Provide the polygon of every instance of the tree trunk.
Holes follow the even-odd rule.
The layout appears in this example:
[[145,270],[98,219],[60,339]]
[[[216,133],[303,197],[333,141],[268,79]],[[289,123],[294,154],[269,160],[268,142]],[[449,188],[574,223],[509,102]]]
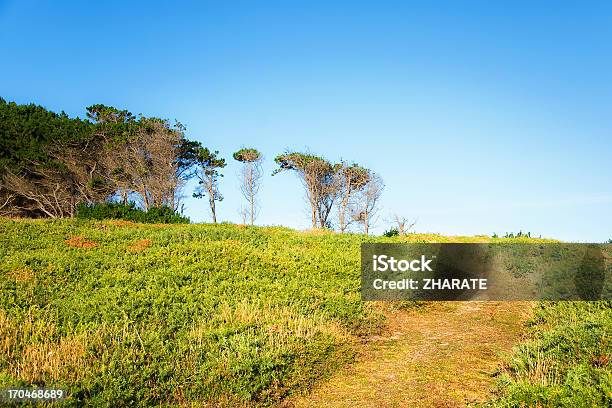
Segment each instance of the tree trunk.
[[253,163],[249,162],[248,174],[250,207],[250,224],[254,226],[254,184]]
[[216,216],[216,212],[214,196],[209,196],[209,203],[211,211],[213,221],[216,225],[217,221]]
[[250,211],[250,225],[254,225],[254,189],[253,168],[253,164],[249,162],[248,166],[248,182]]
[[342,233],[344,233],[347,227],[346,222],[346,218],[345,220],[348,204],[348,196],[349,198],[348,194],[341,202],[339,208],[340,206],[339,213],[339,228]]
[[342,205],[341,205],[339,209],[339,217],[338,215],[339,221],[339,228],[341,233],[344,233],[345,229],[344,221],[346,220],[344,218],[345,214],[345,210]]
[[312,227],[313,229],[317,228],[317,214],[316,205],[313,205],[311,202],[311,215]]

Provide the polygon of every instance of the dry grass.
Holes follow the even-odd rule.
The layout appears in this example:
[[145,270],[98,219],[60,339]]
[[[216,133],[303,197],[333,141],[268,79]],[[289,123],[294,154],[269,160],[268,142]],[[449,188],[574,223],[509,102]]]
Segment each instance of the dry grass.
[[[289,308],[265,306],[260,306],[243,301],[232,307],[223,304],[217,317],[223,325],[231,327],[244,326],[262,327],[268,336],[268,342],[275,347],[282,347],[296,338],[305,340],[320,334],[330,335],[339,341],[347,341],[350,337],[347,331],[339,325],[327,320],[321,315],[314,314],[307,317],[299,314]],[[203,320],[196,323],[190,332],[190,336],[197,344],[202,345],[202,341],[214,325],[220,322],[212,322],[208,320]]]
[[34,276],[34,272],[31,268],[27,267],[22,267],[13,270],[8,273],[8,277],[15,280],[17,282],[27,282],[33,280]]
[[82,236],[73,236],[65,240],[66,245],[70,247],[77,248],[94,248],[98,246],[96,242],[88,240]]
[[21,354],[21,358],[14,364],[9,367],[9,372],[16,378],[29,383],[38,384],[60,380],[77,381],[84,373],[83,367],[85,362],[86,337],[83,335],[60,338],[58,342],[50,343],[42,343],[26,346]]
[[73,381],[78,380],[86,370],[84,370],[86,345],[87,336],[83,334],[58,337],[56,327],[52,321],[36,319],[30,315],[20,323],[8,315],[4,310],[0,309],[0,360],[6,365],[8,373],[15,378],[33,384],[42,384],[59,379]]
[[316,236],[336,235],[336,232],[332,230],[321,228],[310,228],[312,229],[302,230],[304,231],[299,231],[299,233],[307,235]]
[[288,406],[305,407],[461,407],[488,399],[493,388],[492,374],[502,359],[503,353],[509,352],[521,337],[523,320],[527,319],[533,305],[527,302],[448,302],[431,304],[427,307],[411,311],[387,311],[388,323],[385,333],[371,338],[362,348],[358,363],[343,370],[309,395],[289,402]]
[[150,239],[142,239],[135,241],[132,245],[128,246],[128,250],[135,253],[137,252],[141,252],[143,251],[152,245],[152,240]]

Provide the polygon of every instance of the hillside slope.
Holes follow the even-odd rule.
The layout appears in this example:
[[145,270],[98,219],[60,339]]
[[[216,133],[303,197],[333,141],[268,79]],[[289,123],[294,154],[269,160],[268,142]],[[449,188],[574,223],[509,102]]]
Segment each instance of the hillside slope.
[[[359,301],[359,245],[363,241],[400,242],[401,238],[376,238],[320,232],[305,233],[277,227],[243,227],[232,225],[149,225],[120,222],[13,220],[0,219],[0,349],[0,387],[42,385],[68,389],[72,403],[128,405],[178,404],[243,405],[271,404],[310,387],[354,359],[357,341],[382,329],[385,317],[376,304]],[[417,242],[454,241],[487,241],[487,237],[447,237],[415,234],[403,239]]]

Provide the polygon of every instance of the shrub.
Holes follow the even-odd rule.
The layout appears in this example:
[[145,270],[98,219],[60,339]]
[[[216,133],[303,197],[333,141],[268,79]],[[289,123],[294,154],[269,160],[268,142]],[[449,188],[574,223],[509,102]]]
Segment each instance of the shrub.
[[612,375],[610,369],[610,358],[612,352],[609,340],[609,329],[612,325],[612,302],[606,301],[596,302],[542,302],[531,322],[531,337],[515,348],[512,356],[502,371],[499,380],[498,398],[487,406],[498,407],[521,407],[525,406],[560,407],[609,407],[612,402]]
[[[521,231],[517,232],[519,233],[508,233],[506,232],[505,236],[502,237],[504,238],[531,238],[531,232],[524,233]],[[497,234],[494,234],[494,238],[498,238]]]
[[398,229],[394,228],[391,228],[391,229],[384,232],[383,235],[383,236],[388,237],[392,237],[399,236],[399,232]]
[[160,207],[154,207],[146,211],[139,209],[133,202],[127,205],[118,203],[105,202],[91,205],[87,204],[79,204],[77,207],[77,219],[93,219],[97,220],[112,219],[118,219],[141,223],[160,223],[173,224],[190,223],[189,219],[181,215],[174,210],[166,206]]

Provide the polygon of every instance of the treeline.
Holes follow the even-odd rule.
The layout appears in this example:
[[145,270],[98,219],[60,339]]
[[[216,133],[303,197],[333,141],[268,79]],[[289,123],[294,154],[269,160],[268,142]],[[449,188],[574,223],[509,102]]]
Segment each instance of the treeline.
[[[147,117],[100,104],[87,107],[86,119],[68,117],[64,112],[57,114],[35,104],[21,105],[0,98],[0,215],[37,218],[46,217],[55,218],[76,216],[78,208],[92,208],[102,203],[115,202],[128,206],[132,203],[142,210],[166,208],[179,213],[186,182],[194,178],[199,182],[192,196],[207,199],[213,222],[217,221],[217,204],[224,199],[218,184],[227,161],[217,153],[185,137],[185,127],[180,123],[154,117]],[[278,166],[273,175],[287,171],[295,172],[304,187],[313,228],[336,228],[345,233],[353,223],[359,225],[364,232],[369,233],[384,185],[378,174],[356,164],[345,162],[333,163],[322,157],[307,153],[285,152],[274,159]],[[243,148],[233,154],[233,159],[241,163],[241,192],[245,199],[241,212],[244,223],[254,224],[259,209],[258,194],[263,177],[261,153],[253,148]]]
[[199,143],[187,140],[184,135],[184,127],[179,123],[172,124],[163,119],[134,115],[129,112],[102,105],[94,105],[87,108],[87,120],[69,118],[65,113],[56,114],[36,105],[19,105],[0,100],[0,166],[2,178],[0,188],[0,210],[5,215],[32,217],[70,217],[75,215],[77,205],[101,203],[111,199],[126,203],[135,199],[143,209],[166,206],[175,209],[181,199],[177,195],[182,185],[192,176],[194,165],[206,151]]

